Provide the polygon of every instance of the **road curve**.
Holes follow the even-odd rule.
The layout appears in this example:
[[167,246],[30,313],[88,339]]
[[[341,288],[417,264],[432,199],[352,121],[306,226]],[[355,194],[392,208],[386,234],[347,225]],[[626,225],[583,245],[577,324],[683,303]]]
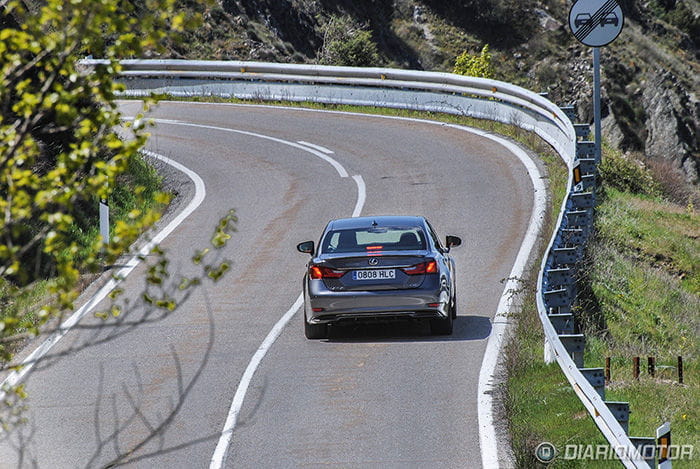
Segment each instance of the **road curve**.
[[[161,244],[170,254],[173,271],[194,272],[189,260],[195,249],[206,247],[215,221],[230,208],[236,208],[240,222],[224,254],[233,261],[233,270],[218,284],[197,290],[172,314],[119,335],[107,326],[95,331],[86,326],[70,332],[27,377],[29,425],[0,441],[0,467],[102,467],[120,458],[132,467],[209,467],[244,372],[271,329],[298,299],[306,257],[293,249],[297,242],[317,238],[328,219],[361,214],[425,214],[440,234],[461,235],[465,245],[453,251],[457,262],[458,319],[451,338],[431,337],[425,325],[373,326],[336,330],[329,341],[308,341],[303,337],[301,313],[294,313],[253,374],[225,452],[225,467],[286,467],[309,466],[368,467],[478,467],[477,380],[494,313],[531,216],[533,189],[526,171],[517,158],[489,139],[443,125],[377,117],[268,107],[162,102],[151,115],[158,120],[147,148],[184,164],[203,178],[207,195],[200,207]],[[129,296],[142,290],[142,266],[122,283]],[[140,104],[126,101],[121,108],[126,116],[136,115]],[[89,316],[82,326],[101,325],[101,321]],[[84,348],[80,345],[104,338],[111,339]],[[367,190],[361,205],[359,180]]]

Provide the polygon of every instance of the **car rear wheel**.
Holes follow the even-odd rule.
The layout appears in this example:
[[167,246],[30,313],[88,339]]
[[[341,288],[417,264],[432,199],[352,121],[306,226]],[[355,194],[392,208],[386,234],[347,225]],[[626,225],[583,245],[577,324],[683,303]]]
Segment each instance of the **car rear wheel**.
[[307,339],[323,339],[328,337],[328,328],[327,324],[310,324],[304,318],[304,327],[305,335]]
[[430,319],[430,325],[431,333],[438,335],[450,335],[453,330],[453,317],[451,311],[446,318],[436,319]]

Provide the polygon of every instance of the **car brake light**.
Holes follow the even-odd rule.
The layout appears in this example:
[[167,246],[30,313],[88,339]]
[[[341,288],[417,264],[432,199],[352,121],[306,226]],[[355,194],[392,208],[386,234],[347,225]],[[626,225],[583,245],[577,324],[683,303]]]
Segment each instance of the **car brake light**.
[[435,260],[428,261],[405,268],[402,269],[406,274],[411,275],[427,274],[434,273],[438,272],[437,264]]
[[322,266],[312,265],[309,269],[309,274],[311,279],[337,278],[342,277],[345,273],[345,271],[334,270],[327,267]]

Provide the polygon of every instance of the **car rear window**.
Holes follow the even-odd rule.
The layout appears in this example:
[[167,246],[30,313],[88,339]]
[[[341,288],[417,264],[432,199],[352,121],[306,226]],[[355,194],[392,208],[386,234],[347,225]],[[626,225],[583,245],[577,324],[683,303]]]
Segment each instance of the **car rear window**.
[[347,230],[339,230],[328,232],[322,242],[322,253],[372,252],[425,250],[426,238],[421,228],[389,227],[375,227],[371,228]]

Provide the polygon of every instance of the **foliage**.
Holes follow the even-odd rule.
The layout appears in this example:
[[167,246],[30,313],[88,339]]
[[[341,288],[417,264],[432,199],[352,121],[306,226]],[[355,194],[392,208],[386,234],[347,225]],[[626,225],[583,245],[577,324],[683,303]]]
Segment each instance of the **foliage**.
[[[36,333],[41,324],[72,305],[77,295],[76,287],[82,271],[97,271],[103,263],[112,263],[158,215],[154,210],[134,211],[114,226],[112,242],[106,246],[100,242],[81,247],[75,232],[77,221],[84,217],[87,207],[94,207],[97,198],[111,198],[122,175],[132,166],[147,137],[145,121],[138,117],[131,126],[133,139],[123,141],[116,132],[122,121],[114,98],[121,87],[112,80],[120,67],[117,60],[146,54],[159,48],[160,42],[197,20],[175,12],[176,0],[150,0],[143,2],[116,0],[46,0],[39,9],[28,10],[21,1],[6,2],[0,15],[0,67],[2,74],[0,81],[0,214],[0,278],[3,284],[3,303],[14,304],[14,299],[25,297],[37,282],[47,278],[50,297],[34,315],[15,308],[4,308],[0,324],[0,341],[8,342],[18,333]],[[78,60],[88,54],[107,60],[90,70],[79,65]],[[146,188],[139,186],[133,192],[138,196]],[[3,358],[8,361],[10,354],[3,350]],[[165,201],[165,196],[155,196],[156,200]]]
[[689,212],[682,207],[655,198],[641,197],[614,190],[608,190],[607,198],[599,208],[596,223],[597,238],[605,244],[614,246],[618,252],[642,262],[662,267],[672,273],[687,289],[688,293],[700,295],[700,224],[700,217],[697,213]]
[[[637,195],[608,188],[606,198],[598,208],[595,235],[589,248],[592,261],[579,271],[586,273],[595,299],[578,312],[579,324],[586,333],[585,366],[601,367],[606,357],[612,358],[612,380],[606,387],[606,400],[629,401],[631,406],[630,435],[652,436],[655,428],[664,421],[671,421],[676,445],[698,445],[698,411],[700,362],[698,358],[700,323],[697,313],[700,303],[698,280],[700,218],[682,208],[646,195]],[[517,330],[505,354],[508,373],[506,404],[517,467],[540,467],[534,458],[534,449],[543,441],[551,442],[560,450],[570,444],[607,444],[555,363],[548,365],[542,361],[543,335],[533,298],[529,298],[519,316]],[[639,380],[632,379],[632,360],[634,356],[655,356],[659,365],[655,378],[643,373]],[[619,461],[557,460],[547,467],[619,467]],[[677,355],[684,356],[686,384],[678,385],[674,366]],[[697,461],[673,461],[679,467],[697,467]],[[601,321],[590,321],[591,314],[601,314]],[[593,311],[594,306],[602,311]]]
[[323,44],[319,55],[320,63],[330,65],[367,67],[380,65],[381,61],[376,43],[372,39],[372,35],[365,25],[358,24],[350,16],[332,16],[323,28]]
[[696,47],[700,46],[700,16],[691,9],[687,4],[688,2],[672,0],[654,0],[648,4],[651,12],[677,27],[682,31],[688,35],[690,39]]
[[517,45],[530,39],[537,29],[538,22],[534,12],[536,2],[529,0],[460,0],[447,2],[443,0],[424,0],[425,4],[445,18],[449,18],[451,22],[478,36],[481,40],[489,42],[499,47],[509,47]]
[[[629,401],[634,412],[630,422],[632,434],[649,434],[663,421],[671,421],[677,444],[696,444],[700,442],[697,423],[700,416],[696,404],[700,398],[699,361],[700,305],[700,215],[658,198],[607,188],[605,199],[597,209],[595,235],[587,250],[591,259],[586,273],[593,298],[589,306],[582,314],[597,314],[601,320],[585,327],[587,338],[586,362],[591,366],[599,366],[609,356],[612,363],[612,380],[605,395],[611,400]],[[659,366],[655,377],[645,373],[637,380],[632,377],[632,360],[634,356],[655,357]],[[685,372],[684,386],[678,385],[675,367],[677,356],[683,356]],[[678,467],[697,467],[692,461],[678,461]]]
[[608,187],[637,194],[642,194],[654,196],[659,195],[660,189],[650,173],[645,167],[630,157],[627,157],[620,152],[608,149],[605,149],[603,158],[599,168],[601,176],[605,186]]
[[489,45],[486,43],[479,54],[469,54],[466,50],[456,58],[453,73],[457,74],[491,79],[494,78],[494,68],[492,62],[492,56],[489,50]]

